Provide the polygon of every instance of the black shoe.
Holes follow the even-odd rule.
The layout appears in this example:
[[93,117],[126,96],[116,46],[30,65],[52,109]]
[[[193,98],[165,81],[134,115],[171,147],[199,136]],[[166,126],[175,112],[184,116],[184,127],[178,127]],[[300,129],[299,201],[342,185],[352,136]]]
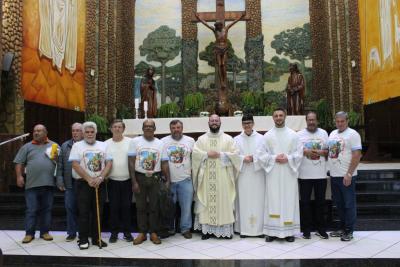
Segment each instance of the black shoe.
[[66,238],[66,242],[70,242],[76,239],[76,235],[68,235]]
[[311,237],[310,232],[303,232],[303,239],[311,239]]
[[128,233],[124,233],[124,237],[123,237],[126,242],[132,242],[133,241],[133,237],[132,237],[131,233],[127,232]]
[[322,239],[328,239],[329,238],[328,234],[324,231],[317,231],[316,234],[318,236]]
[[189,229],[188,231],[186,231],[183,233],[182,234],[185,239],[191,239],[192,237],[192,235]]
[[78,245],[80,250],[88,249],[89,248],[89,244],[88,240],[78,240]]
[[[109,245],[107,243],[102,240],[101,241],[101,247],[107,247]],[[99,242],[97,239],[96,241],[92,241],[92,244],[96,246],[99,246],[100,248],[99,243]]]
[[340,241],[351,241],[353,238],[353,232],[349,231],[345,231],[343,235],[342,235],[340,239],[342,240]]
[[232,239],[233,237],[231,234],[230,236],[222,237],[220,238],[225,239]]
[[158,232],[158,234],[159,238],[164,239],[169,237],[171,235],[166,231],[161,231],[163,232]]
[[289,237],[285,237],[285,240],[288,242],[294,242],[295,240],[294,236],[287,236]]
[[209,234],[202,234],[201,238],[202,240],[206,240],[210,238],[212,236]]
[[240,235],[240,238],[247,238],[249,236],[245,235]]
[[266,242],[272,242],[278,238],[274,236],[270,236],[266,235],[265,243]]
[[118,234],[116,233],[112,233],[109,239],[109,243],[116,243],[118,239]]
[[341,237],[344,233],[344,231],[342,230],[336,230],[338,231],[334,231],[329,234],[331,237]]

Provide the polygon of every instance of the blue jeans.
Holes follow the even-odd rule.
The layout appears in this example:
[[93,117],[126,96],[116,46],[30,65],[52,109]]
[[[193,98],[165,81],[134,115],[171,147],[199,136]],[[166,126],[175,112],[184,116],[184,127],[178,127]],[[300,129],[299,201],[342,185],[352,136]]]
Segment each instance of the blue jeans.
[[343,230],[353,232],[357,214],[356,209],[356,199],[355,186],[356,176],[353,175],[351,185],[346,187],[343,183],[343,177],[331,177],[331,183],[332,197],[335,204],[337,208],[340,221],[340,228]]
[[64,198],[65,204],[66,213],[67,227],[67,234],[72,236],[76,236],[77,234],[77,209],[75,191],[74,187],[70,188],[66,188],[65,193],[65,200]]
[[51,186],[43,186],[39,187],[30,188],[25,190],[26,209],[25,216],[25,227],[26,235],[30,235],[34,236],[36,228],[37,217],[40,217],[40,235],[49,232],[51,224],[51,212],[53,204],[53,200],[54,188]]
[[[190,178],[177,182],[171,182],[170,190],[173,195],[173,199],[174,203],[179,202],[181,213],[180,225],[181,233],[188,231],[192,228],[192,214],[191,210],[193,199],[193,187],[192,180]],[[170,228],[175,229],[174,221]]]

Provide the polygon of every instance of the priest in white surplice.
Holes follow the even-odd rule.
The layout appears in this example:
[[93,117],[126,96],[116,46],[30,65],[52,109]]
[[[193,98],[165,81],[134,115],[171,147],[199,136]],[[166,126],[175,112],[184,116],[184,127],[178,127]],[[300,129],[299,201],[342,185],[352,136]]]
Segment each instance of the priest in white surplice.
[[286,110],[279,108],[273,112],[273,118],[275,126],[264,135],[264,139],[261,147],[257,152],[256,158],[263,167],[266,173],[266,190],[264,220],[264,234],[266,234],[266,242],[271,242],[277,238],[284,238],[289,242],[294,242],[294,235],[300,232],[299,204],[298,185],[298,170],[302,157],[302,147],[295,132],[285,126]]
[[254,120],[252,115],[244,115],[242,118],[242,125],[243,129],[242,133],[234,138],[234,140],[239,149],[242,162],[242,165],[236,185],[237,185],[237,195],[235,203],[235,222],[234,231],[240,233],[240,237],[255,236],[263,236],[264,209],[265,187],[265,171],[256,163],[254,163],[256,155],[255,154],[259,146],[262,144],[263,136],[254,130]]
[[210,115],[208,124],[210,131],[199,137],[194,146],[192,154],[192,167],[193,183],[195,191],[195,217],[194,230],[202,230],[202,240],[207,239],[212,235],[225,238],[232,238],[233,234],[234,213],[235,189],[235,178],[240,167],[241,162],[237,148],[232,137],[220,131],[221,121],[218,115]]

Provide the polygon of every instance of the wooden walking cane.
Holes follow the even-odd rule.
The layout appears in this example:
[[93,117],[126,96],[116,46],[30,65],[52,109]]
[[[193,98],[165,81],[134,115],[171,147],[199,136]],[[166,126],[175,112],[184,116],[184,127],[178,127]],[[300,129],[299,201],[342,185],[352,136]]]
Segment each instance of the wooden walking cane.
[[96,208],[97,218],[98,234],[98,243],[99,249],[102,249],[101,232],[100,218],[99,209],[100,211],[99,204],[99,200],[98,187],[95,188],[96,198]]

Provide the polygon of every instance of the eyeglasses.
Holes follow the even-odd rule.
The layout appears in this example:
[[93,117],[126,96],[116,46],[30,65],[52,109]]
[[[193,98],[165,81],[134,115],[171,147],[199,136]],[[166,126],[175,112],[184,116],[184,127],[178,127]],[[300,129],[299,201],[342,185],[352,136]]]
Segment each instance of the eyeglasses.
[[242,124],[245,125],[249,125],[255,123],[252,121],[243,121]]

